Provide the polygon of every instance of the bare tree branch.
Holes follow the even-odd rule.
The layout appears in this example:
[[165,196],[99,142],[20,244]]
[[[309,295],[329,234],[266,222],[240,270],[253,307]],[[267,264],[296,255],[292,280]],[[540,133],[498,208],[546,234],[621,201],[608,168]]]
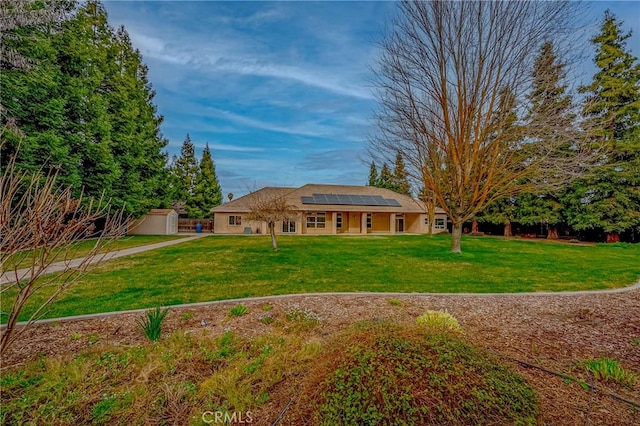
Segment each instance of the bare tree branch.
[[[3,308],[10,304],[7,322],[0,338],[0,355],[35,321],[41,317],[55,300],[75,283],[86,271],[89,265],[105,255],[103,250],[108,242],[124,234],[127,225],[122,211],[111,212],[106,200],[73,199],[71,187],[58,187],[56,173],[45,175],[42,171],[28,172],[17,168],[14,155],[4,167],[0,180],[0,275],[10,274],[8,282],[0,284]],[[39,294],[44,295],[44,301],[40,302],[23,327],[18,327],[18,320],[25,305]],[[90,238],[94,244],[87,253],[74,260],[76,243]],[[44,276],[55,265],[58,272]],[[101,230],[96,229],[97,222],[105,222]],[[4,143],[0,140],[0,149]]]
[[262,222],[266,222],[271,238],[273,250],[278,249],[275,231],[276,222],[289,221],[295,220],[300,217],[300,212],[293,206],[288,203],[287,195],[289,191],[278,188],[266,188],[259,191],[254,191],[246,196],[250,199],[248,207],[250,211],[247,216],[249,220]]
[[380,132],[370,143],[371,156],[389,161],[400,151],[412,178],[422,183],[425,189],[447,213],[453,223],[452,251],[459,252],[462,224],[494,200],[526,189],[559,186],[581,173],[592,157],[585,131],[576,131],[582,122],[560,132],[551,113],[539,115],[536,123],[524,123],[517,120],[527,108],[527,93],[530,89],[535,52],[544,41],[566,34],[573,9],[571,2],[542,2],[536,1],[488,2],[408,1],[400,3],[401,14],[383,45],[376,78],[380,110],[376,117]]

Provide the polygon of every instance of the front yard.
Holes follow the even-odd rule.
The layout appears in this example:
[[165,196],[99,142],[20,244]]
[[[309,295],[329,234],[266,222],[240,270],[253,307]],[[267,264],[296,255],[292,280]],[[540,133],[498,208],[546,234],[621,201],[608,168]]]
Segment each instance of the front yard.
[[[449,235],[431,237],[407,235],[355,237],[333,236],[303,237],[299,236],[279,237],[280,251],[271,251],[268,236],[213,236],[114,260],[101,264],[52,306],[47,318],[237,298],[297,293],[346,292],[516,293],[521,292],[590,290],[624,287],[635,283],[640,276],[640,246],[627,244],[576,245],[496,238],[464,238],[462,256],[449,253]],[[1,310],[6,311],[11,295],[3,295]],[[29,304],[23,313],[23,318],[31,312]]]

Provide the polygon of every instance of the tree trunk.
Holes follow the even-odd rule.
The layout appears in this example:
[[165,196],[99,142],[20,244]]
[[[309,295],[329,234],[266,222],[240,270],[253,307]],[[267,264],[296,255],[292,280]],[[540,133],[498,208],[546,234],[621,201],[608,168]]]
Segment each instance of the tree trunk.
[[451,253],[461,253],[461,245],[462,227],[463,223],[461,222],[459,223],[453,223],[452,230]]
[[472,222],[472,226],[471,231],[472,234],[477,234],[479,231],[479,226],[477,220],[474,219]]
[[559,239],[558,232],[558,230],[556,226],[550,226],[548,232],[547,239]]
[[609,243],[615,243],[620,242],[620,238],[618,233],[616,232],[606,233],[606,242]]
[[268,225],[271,238],[272,246],[273,250],[278,250],[278,249],[275,232],[275,223],[271,222]]
[[512,227],[510,222],[508,222],[504,224],[505,228],[504,229],[504,236],[511,237],[512,235]]

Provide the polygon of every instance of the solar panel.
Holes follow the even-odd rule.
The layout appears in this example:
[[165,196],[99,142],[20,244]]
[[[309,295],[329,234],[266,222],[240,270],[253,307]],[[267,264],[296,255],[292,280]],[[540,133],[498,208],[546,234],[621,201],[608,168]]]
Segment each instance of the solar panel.
[[380,206],[401,207],[401,205],[396,199],[386,199],[378,195],[367,195],[345,194],[314,194],[311,196],[302,196],[301,199],[302,204],[325,205],[341,205],[364,206]]

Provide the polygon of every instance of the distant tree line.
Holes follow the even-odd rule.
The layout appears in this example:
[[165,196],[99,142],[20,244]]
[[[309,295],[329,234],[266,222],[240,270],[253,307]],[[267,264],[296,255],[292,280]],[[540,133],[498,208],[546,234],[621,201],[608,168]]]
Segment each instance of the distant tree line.
[[208,144],[206,144],[200,162],[196,159],[194,146],[188,133],[181,147],[180,156],[173,156],[169,169],[170,177],[169,181],[172,207],[181,215],[196,218],[208,218],[213,216],[210,210],[222,203],[222,191],[216,174],[215,167]]
[[[72,187],[74,197],[84,195],[86,199],[105,196],[115,208],[124,207],[126,214],[138,217],[152,208],[169,207],[178,199],[185,204],[189,215],[208,216],[210,208],[221,202],[221,194],[208,145],[199,164],[184,154],[168,167],[167,142],[159,129],[163,119],[154,105],[155,93],[147,76],[148,70],[124,27],[115,29],[110,26],[105,8],[99,1],[45,1],[17,0],[0,4],[0,27],[3,51],[0,61],[0,111],[3,145],[0,154],[0,167],[4,167],[13,155],[17,155],[15,167],[19,170],[41,170],[44,175],[56,172],[58,185]],[[184,182],[177,179],[177,173],[186,173]]]
[[368,185],[369,186],[388,189],[408,196],[412,196],[411,185],[410,187],[409,178],[401,153],[398,152],[396,156],[395,165],[392,172],[387,164],[383,163],[382,167],[379,174],[378,173],[376,164],[372,161],[370,165],[370,171]]

